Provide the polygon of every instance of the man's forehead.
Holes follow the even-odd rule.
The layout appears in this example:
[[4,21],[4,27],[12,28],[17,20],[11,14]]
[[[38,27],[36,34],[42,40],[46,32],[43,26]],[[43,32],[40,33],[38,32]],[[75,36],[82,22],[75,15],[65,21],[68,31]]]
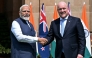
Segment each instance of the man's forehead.
[[29,6],[26,6],[22,7],[22,11],[24,9],[30,9]]
[[59,2],[57,6],[62,7],[67,7],[67,4],[64,2]]

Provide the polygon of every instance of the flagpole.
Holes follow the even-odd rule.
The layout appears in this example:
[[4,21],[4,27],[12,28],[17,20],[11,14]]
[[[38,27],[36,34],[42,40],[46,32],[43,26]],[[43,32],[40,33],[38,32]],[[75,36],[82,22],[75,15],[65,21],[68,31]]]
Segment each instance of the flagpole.
[[[40,18],[40,0],[39,1],[39,20]],[[40,21],[39,22],[40,24]],[[39,25],[39,24],[38,23],[38,25]]]
[[[40,18],[40,0],[39,1],[39,20]],[[38,48],[38,42],[37,44],[37,48]],[[39,36],[39,31],[38,33]],[[37,29],[39,30],[39,28]],[[38,24],[39,26],[39,23]],[[39,49],[37,49],[37,50],[38,50]],[[39,55],[39,52],[38,53]]]
[[[37,54],[36,58],[40,57],[39,56],[38,47],[38,42],[36,42],[36,48]],[[40,0],[39,1],[39,20],[40,18]],[[35,34],[36,38],[38,34],[39,34],[35,29],[36,35]],[[39,25],[39,24],[38,23],[38,25]]]
[[[37,54],[39,54],[38,49],[38,42],[36,42],[36,46]],[[35,29],[36,35],[35,35],[37,38],[37,33]]]

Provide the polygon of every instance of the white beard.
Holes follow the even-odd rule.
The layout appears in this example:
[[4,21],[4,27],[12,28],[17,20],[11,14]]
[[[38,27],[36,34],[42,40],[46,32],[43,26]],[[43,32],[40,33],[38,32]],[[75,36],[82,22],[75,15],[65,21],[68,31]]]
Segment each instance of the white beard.
[[20,17],[25,20],[29,20],[29,17]]
[[20,17],[24,20],[29,20],[29,17],[25,17],[20,14]]

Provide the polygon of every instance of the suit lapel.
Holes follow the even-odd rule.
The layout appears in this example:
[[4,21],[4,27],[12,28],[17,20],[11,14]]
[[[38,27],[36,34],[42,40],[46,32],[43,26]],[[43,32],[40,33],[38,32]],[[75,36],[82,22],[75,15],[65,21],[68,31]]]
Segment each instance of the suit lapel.
[[60,17],[57,21],[57,29],[59,36],[61,36],[62,37],[60,33]]
[[[70,15],[67,20],[66,27],[65,25],[64,35],[62,36],[64,36],[66,32],[69,28],[70,26],[71,21],[72,23],[71,19],[72,19]],[[56,24],[57,22],[57,29],[59,36],[61,36],[62,37],[60,33],[60,19],[61,18],[57,19]]]
[[69,16],[67,20],[66,27],[65,25],[64,36],[66,32],[68,29],[69,29],[71,21],[71,16]]

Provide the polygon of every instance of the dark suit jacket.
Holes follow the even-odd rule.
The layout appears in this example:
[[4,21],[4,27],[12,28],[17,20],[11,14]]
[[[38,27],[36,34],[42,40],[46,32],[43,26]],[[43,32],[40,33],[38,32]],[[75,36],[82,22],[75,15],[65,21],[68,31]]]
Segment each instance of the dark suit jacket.
[[84,31],[83,26],[80,19],[75,17],[69,16],[67,20],[67,22],[65,28],[64,34],[63,37],[61,36],[60,31],[60,18],[59,18],[56,20],[52,21],[50,27],[49,32],[47,36],[48,42],[46,45],[50,43],[54,40],[54,36],[56,40],[56,47],[55,54],[55,58],[62,58],[61,53],[63,52],[61,51],[63,46],[65,57],[68,58],[77,58],[77,55],[80,54],[84,56],[84,53],[86,44],[85,35]]

